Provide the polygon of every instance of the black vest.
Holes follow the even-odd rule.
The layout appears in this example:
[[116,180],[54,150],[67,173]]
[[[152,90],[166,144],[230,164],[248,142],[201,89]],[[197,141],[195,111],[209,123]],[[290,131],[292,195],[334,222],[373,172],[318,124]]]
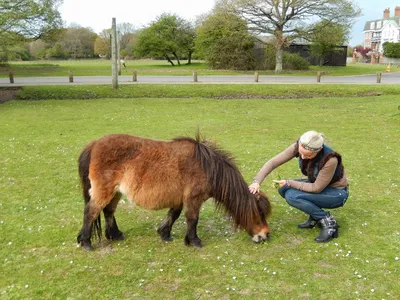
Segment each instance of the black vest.
[[303,174],[308,177],[309,182],[315,182],[319,172],[330,158],[335,157],[337,158],[338,162],[333,178],[329,184],[339,181],[343,176],[344,168],[342,162],[341,155],[337,153],[330,148],[324,144],[323,147],[314,158],[310,159],[302,159],[299,153],[296,155],[299,160],[299,166]]

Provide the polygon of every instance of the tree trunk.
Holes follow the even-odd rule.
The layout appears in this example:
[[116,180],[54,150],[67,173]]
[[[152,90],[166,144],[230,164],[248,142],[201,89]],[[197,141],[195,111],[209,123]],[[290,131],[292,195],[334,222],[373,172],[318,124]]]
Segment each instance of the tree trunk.
[[283,50],[285,42],[285,40],[283,34],[283,28],[279,27],[275,29],[276,45],[276,60],[275,73],[281,73],[283,70]]
[[283,50],[282,46],[278,45],[276,49],[276,63],[275,72],[277,73],[281,73],[283,70]]
[[175,52],[172,52],[172,53],[176,60],[179,66],[180,64],[181,66],[180,60],[178,56]]
[[189,51],[188,56],[188,62],[187,63],[188,65],[191,64],[192,55],[192,51]]
[[173,62],[169,57],[168,55],[165,55],[165,57],[169,63],[173,66],[175,66]]

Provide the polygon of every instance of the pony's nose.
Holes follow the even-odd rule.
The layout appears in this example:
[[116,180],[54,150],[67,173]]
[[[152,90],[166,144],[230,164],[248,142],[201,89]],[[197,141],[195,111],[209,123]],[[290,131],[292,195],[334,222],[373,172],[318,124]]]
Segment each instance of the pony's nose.
[[256,234],[258,235],[253,236],[252,240],[257,243],[259,243],[263,241],[267,241],[269,238],[269,233],[265,234],[267,235]]

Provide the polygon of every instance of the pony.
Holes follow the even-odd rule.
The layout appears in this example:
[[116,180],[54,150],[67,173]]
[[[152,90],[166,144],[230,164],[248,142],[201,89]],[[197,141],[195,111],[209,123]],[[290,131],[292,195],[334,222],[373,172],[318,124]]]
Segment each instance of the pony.
[[124,134],[112,134],[93,141],[84,147],[78,158],[79,172],[85,204],[84,208],[83,225],[76,240],[87,251],[93,250],[91,242],[92,234],[100,239],[102,235],[100,215],[102,210],[105,218],[105,237],[110,240],[123,240],[124,236],[118,227],[114,214],[121,196],[125,195],[128,200],[145,209],[154,210],[169,209],[165,219],[158,228],[157,231],[163,241],[172,241],[171,228],[183,210],[186,218],[187,231],[184,240],[186,246],[202,247],[202,243],[197,234],[197,227],[200,209],[203,203],[210,198],[214,198],[217,210],[222,208],[231,218],[236,227],[246,230],[254,242],[266,241],[269,237],[269,228],[266,220],[272,210],[268,197],[262,192],[255,195],[249,192],[248,187],[237,167],[231,154],[219,148],[213,143],[206,140],[197,132],[195,138],[179,137],[166,142]]

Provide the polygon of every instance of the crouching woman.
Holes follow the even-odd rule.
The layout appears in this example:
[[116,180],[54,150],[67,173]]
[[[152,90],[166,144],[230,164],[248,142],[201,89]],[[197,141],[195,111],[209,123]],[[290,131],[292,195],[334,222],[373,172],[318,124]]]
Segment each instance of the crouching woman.
[[259,191],[261,183],[267,175],[271,173],[274,169],[297,156],[300,170],[308,179],[297,179],[273,180],[281,186],[278,191],[281,196],[286,199],[287,203],[309,215],[308,220],[298,225],[298,228],[313,228],[318,224],[320,228],[319,234],[315,239],[316,242],[327,242],[334,238],[338,238],[338,225],[332,214],[324,209],[331,209],[343,206],[349,196],[348,183],[340,155],[324,144],[324,135],[315,131],[308,131],[301,136],[298,141],[268,161],[264,165],[254,178],[254,180],[249,187],[250,192],[255,194]]

